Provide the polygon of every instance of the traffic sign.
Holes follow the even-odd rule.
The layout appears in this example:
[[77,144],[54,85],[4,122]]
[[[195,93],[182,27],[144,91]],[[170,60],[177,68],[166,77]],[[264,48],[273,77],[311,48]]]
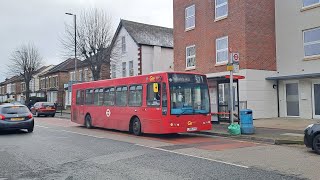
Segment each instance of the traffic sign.
[[238,63],[234,63],[233,66],[233,72],[235,73],[239,73],[239,64]]
[[233,67],[234,69],[233,65],[227,65],[227,71],[233,71]]
[[239,60],[239,53],[232,53],[232,61],[234,62],[238,62]]

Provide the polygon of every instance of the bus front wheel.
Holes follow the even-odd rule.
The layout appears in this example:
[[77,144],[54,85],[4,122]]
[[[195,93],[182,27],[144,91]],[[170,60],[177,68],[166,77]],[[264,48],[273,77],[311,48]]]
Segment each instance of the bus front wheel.
[[132,125],[132,131],[136,136],[140,136],[142,134],[141,129],[141,123],[139,119],[138,118],[134,118]]
[[90,115],[86,115],[85,120],[85,124],[86,128],[91,129],[92,128],[92,124],[91,117]]

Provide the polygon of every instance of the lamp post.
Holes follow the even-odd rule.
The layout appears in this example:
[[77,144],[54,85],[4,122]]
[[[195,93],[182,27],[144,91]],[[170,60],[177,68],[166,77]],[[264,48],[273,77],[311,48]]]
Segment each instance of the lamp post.
[[74,78],[75,76],[75,81],[77,81],[77,61],[76,48],[77,50],[76,43],[77,43],[76,38],[77,34],[76,27],[76,14],[69,13],[65,13],[66,15],[70,15],[74,17],[74,34],[75,38],[74,39],[75,43],[74,41],[75,55],[74,53],[75,59],[74,58],[75,64],[75,73]]

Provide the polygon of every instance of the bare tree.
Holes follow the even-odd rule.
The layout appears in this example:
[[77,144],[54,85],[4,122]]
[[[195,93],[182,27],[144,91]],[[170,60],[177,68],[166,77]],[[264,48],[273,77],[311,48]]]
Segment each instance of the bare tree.
[[18,75],[23,77],[26,87],[26,102],[29,102],[30,96],[30,82],[35,71],[39,69],[42,63],[42,59],[38,50],[33,44],[29,43],[28,45],[22,45],[14,50],[11,55],[10,64],[8,67],[9,72],[13,74],[14,75]]
[[[114,33],[112,26],[112,20],[110,16],[106,14],[103,10],[94,9],[90,9],[81,13],[79,22],[77,22],[77,38],[76,49],[78,53],[78,56],[80,56],[88,61],[94,80],[99,80],[100,76],[101,68],[104,63],[109,63],[111,57],[115,55],[115,54],[111,52],[111,48],[110,47]],[[65,36],[60,40],[65,50],[67,50],[70,54],[74,53],[75,49],[74,45],[75,41],[74,26],[66,24]]]

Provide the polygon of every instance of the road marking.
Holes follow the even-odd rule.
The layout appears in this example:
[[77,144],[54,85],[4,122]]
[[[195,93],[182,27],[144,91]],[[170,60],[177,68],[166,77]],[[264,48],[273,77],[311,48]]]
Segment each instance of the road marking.
[[182,153],[169,150],[153,147],[137,144],[135,144],[135,145],[148,148],[161,151],[177,154],[181,155],[186,156],[202,159],[215,162],[220,163],[221,163],[225,164],[239,167],[248,169],[249,167],[247,166],[231,163],[223,161],[211,159],[199,156],[198,156],[187,154]]
[[61,131],[71,133],[80,135],[92,137],[100,139],[106,139],[106,137],[101,137],[87,134],[70,131],[64,130],[58,130]]
[[38,127],[45,128],[49,129],[49,128],[54,131],[60,131],[69,133],[81,135],[86,136],[97,138],[101,139],[105,139],[105,137],[101,137],[87,134],[75,132],[66,130],[56,130],[46,126],[35,125]]
[[[169,150],[167,150],[159,148],[147,146],[139,144],[134,144],[141,147],[144,147],[156,150],[172,153],[195,158],[206,160],[214,162],[221,163],[233,166],[244,168],[248,169],[249,167],[247,166],[231,163],[223,161],[211,159],[199,156],[192,155],[188,154],[181,153]],[[108,139],[105,137],[101,137],[87,134],[70,131],[64,130],[57,130],[55,131],[60,131],[69,133],[81,135],[95,138],[102,139]],[[50,128],[50,127],[35,125],[38,127],[46,128]]]
[[37,125],[34,126],[44,128],[49,128],[49,127]]

